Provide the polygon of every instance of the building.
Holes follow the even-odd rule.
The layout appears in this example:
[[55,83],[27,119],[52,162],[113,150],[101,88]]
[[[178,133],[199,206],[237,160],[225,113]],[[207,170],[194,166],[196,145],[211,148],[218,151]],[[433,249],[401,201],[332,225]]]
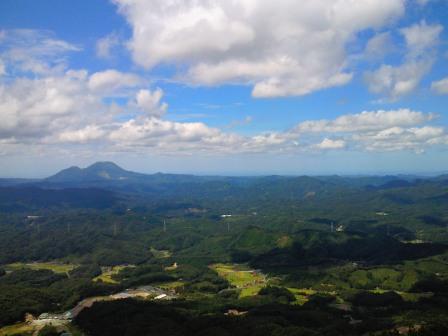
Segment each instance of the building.
[[61,314],[43,313],[39,315],[38,320],[69,320],[71,317],[71,315],[67,315],[67,313]]
[[133,295],[129,293],[123,292],[121,293],[115,294],[111,296],[111,298],[116,300],[125,299],[132,297],[133,297]]
[[336,229],[337,232],[343,232],[344,230],[344,226],[343,225],[339,225]]
[[224,315],[229,316],[241,316],[247,314],[247,311],[239,311],[235,309],[230,309],[225,313],[224,314]]

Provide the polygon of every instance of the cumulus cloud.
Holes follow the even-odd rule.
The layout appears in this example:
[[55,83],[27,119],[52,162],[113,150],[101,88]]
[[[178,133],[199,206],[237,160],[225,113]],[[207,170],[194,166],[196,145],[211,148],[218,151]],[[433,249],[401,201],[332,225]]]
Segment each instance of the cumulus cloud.
[[[18,141],[35,143],[43,139],[47,142],[87,142],[101,137],[114,124],[116,116],[123,112],[124,106],[117,105],[112,102],[105,102],[104,98],[113,95],[112,90],[120,88],[114,85],[110,86],[108,81],[94,80],[92,86],[92,79],[95,75],[90,76],[86,70],[74,71],[70,70],[60,75],[33,78],[21,77],[10,82],[0,83],[0,115],[2,119],[0,126],[0,139],[5,139],[13,137]],[[160,115],[167,107],[161,100],[162,94],[159,89],[153,92],[146,89],[149,95],[155,96],[152,106],[146,105],[146,114]],[[130,84],[126,82],[119,85]],[[129,100],[134,99],[128,96]]]
[[364,74],[364,79],[370,92],[386,97],[391,101],[395,101],[402,97],[411,93],[416,89],[423,78],[431,69],[435,61],[434,50],[439,41],[439,37],[443,29],[442,25],[436,24],[432,25],[428,24],[424,21],[399,30],[406,44],[406,51],[402,65],[395,66],[384,64],[374,71],[369,71]]
[[136,103],[137,107],[148,115],[156,117],[161,117],[166,112],[168,105],[161,102],[163,95],[163,91],[159,88],[155,89],[157,90],[152,91],[144,89],[137,92],[135,103]]
[[412,150],[419,153],[424,151],[425,148],[436,143],[439,143],[442,138],[446,137],[443,129],[439,127],[423,126],[425,127],[408,128],[408,129],[397,127],[395,127],[383,130],[377,133],[355,134],[353,140],[363,146],[366,150],[373,151],[391,151]]
[[271,132],[258,134],[251,136],[244,136],[232,133],[227,133],[217,128],[210,127],[203,123],[181,123],[150,117],[135,118],[124,123],[110,133],[109,138],[117,146],[126,150],[145,151],[168,153],[190,153],[194,152],[221,153],[298,153],[307,151],[326,150],[344,150],[348,148],[367,151],[388,151],[409,150],[420,152],[431,146],[447,144],[447,135],[444,128],[426,125],[438,116],[406,109],[387,111],[367,111],[356,114],[343,115],[333,120],[309,120],[300,123],[293,128],[282,132]]
[[318,120],[304,121],[291,130],[287,136],[289,138],[299,137],[305,139],[311,134],[313,139],[317,135],[326,137],[319,143],[315,144],[313,148],[326,149],[340,149],[349,146],[358,150],[377,151],[387,151],[410,150],[417,152],[422,152],[428,147],[439,144],[446,144],[447,133],[442,127],[434,127],[426,124],[438,117],[434,114],[418,112],[407,109],[386,111],[366,111],[356,114],[341,116],[333,120]]
[[159,119],[159,118],[151,118],[132,119],[120,125],[120,127],[110,133],[109,139],[114,142],[117,148],[125,148],[126,150],[148,152],[157,152],[165,154],[171,153],[184,154],[188,154],[194,152],[223,153],[234,153],[237,147],[244,142],[244,138],[235,134],[227,134],[216,128],[212,128],[201,122],[186,122],[182,123]]
[[374,71],[365,73],[364,78],[367,84],[369,91],[378,95],[387,96],[390,100],[394,101],[414,91],[417,87],[422,79],[430,70],[433,64],[433,59],[427,59],[425,60],[409,62],[397,67],[389,65],[383,65],[378,69]]
[[346,142],[343,140],[333,140],[328,138],[324,138],[321,143],[317,144],[316,147],[320,149],[341,149],[345,147],[346,146]]
[[133,87],[136,87],[144,83],[143,79],[137,75],[130,73],[125,73],[112,69],[94,73],[89,77],[88,85],[91,90],[106,93],[115,93],[121,89]]
[[408,150],[421,151],[430,146],[447,145],[447,134],[443,128],[426,125],[438,116],[405,109],[386,111],[367,111],[356,114],[343,115],[331,120],[311,120],[302,122],[293,128],[282,132],[271,132],[245,136],[225,131],[201,122],[178,122],[162,119],[167,106],[163,101],[163,91],[159,89],[152,90],[142,89],[138,90],[132,103],[143,112],[129,119],[117,118],[124,107],[106,104],[102,95],[90,88],[90,75],[85,71],[67,71],[63,76],[34,79],[21,78],[8,85],[4,84],[0,86],[0,113],[2,120],[0,127],[0,151],[5,152],[12,146],[27,144],[35,146],[66,144],[80,144],[84,146],[99,144],[111,151],[115,151],[187,154],[198,153],[218,154],[283,152],[296,153],[305,151],[328,150],[342,150],[349,147],[364,150],[388,151],[393,150]]
[[0,127],[0,138],[5,138],[12,136],[23,139],[35,139],[48,135],[66,128],[92,122],[95,118],[105,118],[107,107],[103,106],[100,98],[95,96],[86,89],[86,71],[75,72],[71,71],[61,76],[32,79],[26,78],[17,79],[9,85],[5,84],[0,84],[0,113],[2,120]]
[[422,21],[418,24],[415,24],[409,27],[401,29],[400,31],[404,37],[408,48],[410,53],[409,57],[419,57],[429,49],[433,47],[438,43],[440,34],[443,30],[443,26],[439,24],[429,25],[424,21]]
[[437,117],[433,114],[426,114],[406,109],[400,109],[387,111],[383,110],[375,111],[366,111],[356,114],[351,114],[340,116],[333,120],[327,120],[305,121],[299,124],[294,128],[294,132],[301,133],[315,133],[330,132],[334,133],[343,132],[359,132],[381,130],[396,126],[412,126],[424,123]]
[[448,94],[448,76],[447,78],[441,79],[442,80],[432,82],[431,87],[432,90],[439,94],[444,95]]
[[253,97],[270,97],[303,95],[322,89],[346,84],[352,77],[347,65],[346,44],[357,36],[358,32],[371,28],[380,28],[404,14],[405,0],[337,0],[330,2],[323,0],[303,2],[298,6],[295,0],[280,0],[275,2],[246,0],[234,1],[221,0],[211,1],[156,0],[149,2],[138,0],[114,0],[119,10],[127,19],[133,30],[132,39],[127,43],[136,63],[148,69],[160,64],[181,64],[188,70],[178,76],[187,82],[199,85],[213,85],[225,83],[241,83],[253,85]]
[[[205,153],[212,154],[256,153],[300,153],[305,151],[358,149],[383,151],[396,150],[411,150],[420,152],[431,146],[444,146],[448,144],[448,136],[443,128],[429,125],[436,115],[407,109],[370,111],[343,115],[331,120],[310,120],[302,122],[288,130],[245,135],[238,134],[199,122],[178,122],[165,119],[168,107],[164,99],[164,92],[161,88],[150,89],[144,79],[135,74],[109,69],[91,74],[86,70],[68,70],[65,63],[60,67],[52,61],[51,57],[64,58],[65,54],[76,50],[68,43],[55,39],[51,42],[47,41],[42,52],[32,52],[27,61],[44,61],[43,55],[53,55],[45,60],[48,71],[43,71],[39,68],[27,68],[34,76],[21,72],[14,78],[0,82],[0,153],[6,155],[26,146],[30,150],[43,151],[46,145],[63,150],[66,144],[83,148],[100,145],[103,150],[166,154],[170,153],[181,154]],[[14,61],[2,55],[11,55],[10,49],[4,49],[1,54],[7,69],[18,65]],[[260,82],[255,83],[254,92],[270,79],[259,77]],[[356,18],[340,17],[348,25],[356,25]],[[269,76],[275,77],[279,70],[274,62]],[[227,44],[232,45],[237,42],[229,39]],[[116,96],[121,103],[113,103]],[[9,47],[18,50],[16,44]],[[302,83],[302,90],[308,84]],[[193,71],[196,64],[188,70]]]
[[57,135],[56,141],[61,142],[85,143],[102,138],[105,134],[105,130],[102,129],[96,125],[87,125],[86,127],[76,130],[69,130],[63,131]]
[[409,150],[420,152],[431,146],[447,144],[447,134],[443,128],[426,125],[438,116],[406,109],[387,111],[367,111],[356,114],[344,115],[332,120],[309,120],[300,123],[293,128],[282,132],[271,132],[258,134],[251,136],[245,136],[225,132],[202,123],[183,123],[170,121],[152,117],[146,117],[136,118],[123,123],[109,134],[109,139],[119,148],[144,152],[180,153],[204,152],[217,154],[222,153],[298,153],[306,151],[327,150],[344,150],[348,148],[369,151],[386,151]]

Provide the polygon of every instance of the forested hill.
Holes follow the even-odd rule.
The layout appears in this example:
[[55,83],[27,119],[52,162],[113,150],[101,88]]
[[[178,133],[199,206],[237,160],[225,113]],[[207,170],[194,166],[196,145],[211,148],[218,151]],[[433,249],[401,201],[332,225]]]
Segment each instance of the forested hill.
[[[366,335],[370,332],[387,332],[396,327],[422,325],[429,331],[415,335],[446,335],[433,330],[448,330],[446,309],[448,302],[448,177],[424,178],[412,176],[363,176],[359,177],[327,176],[320,177],[296,176],[225,177],[160,174],[149,175],[127,171],[112,163],[104,162],[85,168],[71,167],[43,180],[0,179],[0,329],[21,326],[30,328],[30,324],[15,324],[23,319],[25,313],[62,312],[73,307],[82,299],[119,293],[126,289],[149,285],[174,290],[180,299],[172,302],[130,299],[113,302],[98,302],[75,318],[71,324],[91,335],[173,335],[173,329],[160,332],[167,323],[176,329],[177,335],[207,335],[215,333],[216,325],[229,330],[221,335],[246,335],[249,328],[260,326],[262,333],[254,329],[251,335]],[[245,312],[236,318],[226,315],[228,310]]]

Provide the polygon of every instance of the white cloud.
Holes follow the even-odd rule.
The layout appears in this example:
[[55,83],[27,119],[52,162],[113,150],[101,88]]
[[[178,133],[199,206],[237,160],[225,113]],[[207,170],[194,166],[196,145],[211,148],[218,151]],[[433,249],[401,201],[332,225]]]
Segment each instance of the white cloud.
[[30,72],[36,75],[45,75],[63,72],[67,67],[66,53],[82,51],[80,47],[54,37],[50,31],[42,30],[20,29],[13,30],[4,30],[2,40],[2,51],[0,55],[6,65],[18,72]]
[[[66,64],[59,67],[51,58],[65,58],[65,53],[73,51],[69,44],[54,39],[53,43],[46,41],[45,53],[33,52],[31,59],[44,60],[43,54],[48,54],[48,59],[43,64],[51,71],[35,72],[33,77],[21,73],[10,80],[0,82],[0,153],[11,153],[18,148],[28,147],[30,151],[42,152],[47,148],[65,150],[67,142],[71,147],[86,148],[101,146],[102,150],[165,154],[169,153],[184,154],[204,153],[211,154],[255,153],[298,153],[306,151],[355,149],[364,150],[408,150],[421,151],[430,146],[445,146],[448,142],[448,136],[443,128],[428,125],[437,115],[404,109],[385,111],[366,111],[356,114],[343,115],[331,120],[314,120],[304,121],[287,131],[266,132],[250,135],[241,135],[210,126],[202,122],[179,122],[163,119],[168,106],[164,101],[163,92],[159,87],[150,91],[145,80],[134,74],[121,72],[113,69],[90,74],[85,70],[65,70]],[[282,71],[281,79],[287,77],[286,69],[280,69],[274,61],[271,68],[266,69],[255,85],[254,91]],[[254,77],[262,62],[239,70],[244,76]],[[293,79],[283,84],[283,94],[288,87],[297,89],[301,79]],[[318,84],[300,82],[301,90],[314,90]],[[6,57],[5,64],[8,69],[18,64]],[[114,97],[119,97],[120,105],[113,103]],[[356,25],[348,17],[346,25]],[[9,55],[10,51],[7,47],[2,55]],[[270,87],[266,91],[279,89],[275,85]],[[17,51],[17,43],[9,47]],[[243,122],[251,122],[250,117]],[[225,71],[218,76],[225,76]]]
[[188,155],[191,151],[198,152],[211,152],[215,153],[232,152],[244,141],[244,138],[234,134],[226,134],[216,128],[212,128],[200,122],[192,123],[185,122],[183,123],[158,119],[160,118],[151,118],[132,119],[122,124],[110,134],[109,139],[113,141],[118,148],[126,148],[126,150],[133,150],[146,152],[150,151],[152,152],[157,151],[164,154],[173,152],[179,154],[183,153]]
[[367,72],[363,75],[370,92],[383,96],[387,96],[390,100],[394,101],[414,91],[418,86],[423,77],[426,75],[433,65],[433,60],[424,60],[420,61],[413,61],[397,67],[387,65],[383,65],[378,69],[372,72]]
[[137,91],[133,104],[144,112],[130,119],[115,118],[122,112],[121,108],[104,103],[103,96],[90,88],[89,83],[90,78],[87,71],[67,71],[63,76],[37,79],[16,79],[12,84],[0,86],[0,113],[2,120],[0,127],[0,152],[7,153],[9,149],[25,144],[38,148],[45,146],[62,146],[66,143],[88,146],[92,144],[101,144],[104,150],[160,154],[191,154],[196,153],[219,154],[250,153],[296,153],[305,151],[328,150],[341,150],[347,148],[381,151],[402,150],[423,151],[426,147],[447,144],[448,137],[443,128],[425,125],[437,116],[405,109],[390,111],[367,111],[357,114],[340,116],[333,120],[311,120],[302,122],[289,131],[264,133],[247,136],[227,132],[207,125],[201,122],[176,122],[162,119],[167,105],[162,101],[163,93],[160,88],[153,91],[142,89]]
[[[111,103],[105,103],[103,98],[109,96],[112,89],[116,89],[119,87],[106,87],[103,81],[93,81],[96,85],[92,85],[92,80],[94,75],[89,77],[86,70],[79,71],[68,71],[62,75],[35,79],[19,78],[8,84],[0,84],[0,114],[2,118],[0,125],[0,139],[8,138],[13,136],[22,141],[36,141],[40,138],[48,142],[87,142],[101,137],[106,134],[105,129],[114,128],[116,114],[122,113],[123,108]],[[146,116],[162,116],[168,106],[162,101],[163,93],[161,89],[151,91],[146,89],[136,92],[138,107],[144,111]],[[119,85],[125,85],[121,81]],[[132,102],[130,96],[128,102]]]
[[346,44],[356,37],[356,33],[371,28],[379,28],[403,15],[405,0],[335,0],[330,2],[326,0],[307,1],[299,5],[293,0],[265,1],[243,0],[236,1],[220,0],[212,1],[155,0],[150,2],[138,0],[113,0],[132,27],[133,34],[128,46],[136,63],[149,69],[159,64],[182,64],[188,70],[179,76],[185,81],[200,85],[215,85],[225,83],[243,83],[254,86],[253,97],[269,97],[303,95],[325,88],[343,85],[350,81],[352,76],[347,66]]
[[370,92],[386,97],[391,101],[395,101],[402,97],[411,93],[416,89],[423,78],[431,69],[435,61],[434,50],[438,44],[440,35],[443,29],[440,24],[429,25],[424,21],[400,30],[406,44],[406,50],[403,63],[397,66],[388,65],[384,64],[374,71],[369,71],[364,74],[364,79]]
[[23,139],[32,138],[36,139],[68,127],[75,127],[81,124],[90,122],[96,118],[100,118],[107,108],[101,104],[101,98],[94,95],[87,89],[86,80],[87,75],[85,71],[70,71],[63,75],[35,79],[23,78],[18,78],[10,84],[0,84],[0,113],[2,120],[0,127],[0,138],[12,136]]
[[111,132],[109,138],[117,148],[128,151],[159,153],[168,153],[187,154],[199,152],[212,153],[298,153],[306,151],[327,150],[342,150],[348,148],[370,151],[388,151],[409,150],[420,152],[431,146],[447,144],[447,134],[443,128],[425,125],[437,116],[430,114],[405,109],[393,111],[378,111],[364,112],[352,115],[344,115],[332,120],[310,120],[301,123],[289,131],[264,133],[251,136],[245,136],[225,132],[219,129],[210,127],[203,123],[181,123],[150,117],[143,117],[130,120],[119,125]]
[[168,105],[161,102],[163,95],[163,91],[159,88],[158,88],[152,92],[146,89],[138,91],[136,97],[136,106],[148,115],[156,117],[160,117],[164,115],[167,109]]
[[435,115],[431,114],[425,114],[421,112],[412,111],[408,109],[400,109],[387,111],[383,110],[375,111],[366,111],[356,114],[351,114],[340,116],[333,120],[319,120],[305,121],[297,125],[294,129],[294,133],[322,133],[326,132],[330,133],[349,132],[360,132],[381,130],[396,126],[407,127],[417,125],[431,120],[435,118]]
[[442,80],[432,82],[431,87],[432,90],[439,94],[444,95],[448,94],[448,76],[447,78],[441,79]]
[[393,151],[412,150],[418,153],[420,153],[424,151],[426,147],[439,143],[442,138],[446,138],[445,132],[442,128],[438,127],[424,126],[405,129],[406,128],[395,127],[383,130],[377,133],[355,134],[352,139],[368,151]]
[[133,151],[145,153],[149,152],[153,153],[166,154],[189,155],[195,153],[204,153],[216,155],[222,154],[283,152],[290,151],[294,147],[297,151],[297,145],[292,141],[283,133],[267,133],[255,135],[250,137],[226,132],[220,129],[209,126],[201,122],[176,122],[150,117],[148,118],[144,117],[130,120],[120,125],[120,127],[110,133],[109,139],[113,142],[115,147],[127,151]]
[[364,53],[368,59],[380,59],[384,57],[388,53],[394,49],[392,38],[390,32],[383,32],[375,35],[369,39],[366,45]]
[[437,45],[440,35],[443,30],[443,26],[439,24],[429,25],[424,21],[422,21],[418,24],[415,24],[409,27],[400,30],[405,39],[408,50],[409,48],[410,55],[407,57],[416,57],[420,56],[424,53],[429,49]]
[[[87,144],[95,140],[109,145],[108,134],[121,128],[124,123],[122,115],[126,114],[125,120],[132,114],[142,115],[139,120],[155,116],[160,117],[166,112],[167,104],[162,101],[163,93],[162,89],[149,90],[145,80],[134,74],[121,72],[114,69],[89,74],[87,70],[65,70],[66,64],[55,69],[54,57],[64,59],[67,52],[79,50],[65,41],[49,38],[52,34],[33,31],[8,31],[2,34],[8,42],[2,50],[8,67],[20,67],[19,72],[13,79],[0,83],[0,115],[2,119],[0,126],[0,140],[3,145],[19,144],[48,145],[62,143],[80,143]],[[10,58],[11,55],[18,55],[20,60],[25,60],[34,64],[41,64],[42,68],[26,68],[26,71],[32,71],[33,78],[24,73],[23,62]],[[110,99],[116,96],[126,101],[119,106]]]
[[85,127],[77,130],[69,130],[63,131],[57,135],[57,139],[54,141],[63,142],[86,143],[90,141],[99,139],[104,136],[106,132],[102,129],[95,125],[89,125]]
[[324,138],[321,143],[317,144],[316,147],[320,149],[341,149],[345,147],[346,146],[346,142],[343,140],[333,140],[328,138]]
[[[446,144],[447,134],[443,128],[425,125],[437,116],[433,114],[428,114],[404,109],[387,111],[367,111],[351,115],[344,115],[332,120],[313,120],[300,123],[285,136],[290,139],[297,137],[311,141],[317,136],[326,135],[325,139],[311,147],[322,149],[341,149],[349,146],[358,150],[377,151],[394,151],[411,150],[420,153],[430,146]],[[336,137],[336,141],[330,137]]]
[[100,39],[99,38],[96,44],[96,53],[97,57],[105,59],[108,59],[112,57],[112,52],[114,48],[118,47],[121,43],[120,39],[117,34],[113,33],[110,34]]
[[109,69],[101,72],[97,72],[91,75],[89,79],[88,85],[91,90],[106,93],[115,93],[121,89],[126,88],[132,87],[136,87],[144,83],[143,79],[136,75],[131,73],[124,73],[113,69]]

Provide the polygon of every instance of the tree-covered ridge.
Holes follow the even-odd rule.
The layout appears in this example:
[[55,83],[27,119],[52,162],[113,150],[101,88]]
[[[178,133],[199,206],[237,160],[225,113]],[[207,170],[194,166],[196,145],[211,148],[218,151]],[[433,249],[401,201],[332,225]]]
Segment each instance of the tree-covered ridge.
[[[246,335],[358,335],[379,332],[389,333],[395,328],[407,328],[408,334],[425,335],[446,328],[448,267],[448,209],[446,199],[448,184],[446,178],[387,177],[200,177],[184,175],[146,175],[123,171],[118,167],[108,164],[100,164],[86,170],[73,181],[9,181],[0,190],[0,326],[23,320],[24,313],[64,312],[86,298],[108,296],[141,286],[153,286],[169,293],[176,293],[174,301],[162,302],[132,298],[125,301],[94,303],[92,308],[83,310],[73,323],[91,335],[141,335],[146,333],[173,334],[238,334],[244,330]],[[127,321],[114,316],[124,315],[123,308],[136,314]],[[87,173],[99,178],[85,178]]]

